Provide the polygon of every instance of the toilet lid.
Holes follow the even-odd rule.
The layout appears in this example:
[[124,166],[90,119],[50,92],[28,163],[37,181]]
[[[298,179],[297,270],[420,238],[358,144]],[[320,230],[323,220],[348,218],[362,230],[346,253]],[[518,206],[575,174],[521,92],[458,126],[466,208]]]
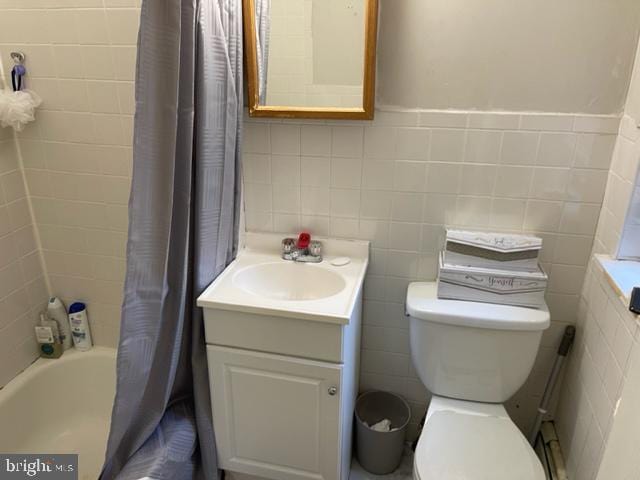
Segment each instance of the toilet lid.
[[419,480],[545,480],[545,475],[541,464],[534,451],[512,421],[507,417],[488,416],[464,413],[448,410],[434,411],[429,417],[419,440],[415,455],[415,473]]

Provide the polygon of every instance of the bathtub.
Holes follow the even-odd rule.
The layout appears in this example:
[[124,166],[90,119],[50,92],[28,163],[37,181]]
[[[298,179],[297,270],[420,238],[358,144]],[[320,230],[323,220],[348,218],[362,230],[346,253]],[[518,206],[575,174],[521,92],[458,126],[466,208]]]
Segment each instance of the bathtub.
[[116,350],[107,348],[95,347],[86,353],[70,349],[58,359],[39,359],[0,390],[0,453],[79,453],[79,478],[83,480],[96,480],[103,462],[116,383],[115,365],[116,361]]

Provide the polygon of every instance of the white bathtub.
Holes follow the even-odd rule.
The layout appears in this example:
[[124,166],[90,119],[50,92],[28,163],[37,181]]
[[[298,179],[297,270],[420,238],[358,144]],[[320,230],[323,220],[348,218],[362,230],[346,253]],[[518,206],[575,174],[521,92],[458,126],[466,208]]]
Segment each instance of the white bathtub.
[[103,462],[116,383],[115,365],[116,361],[116,350],[107,348],[95,347],[86,353],[70,349],[59,359],[39,359],[0,390],[0,453],[79,453],[79,478],[83,480],[96,480]]

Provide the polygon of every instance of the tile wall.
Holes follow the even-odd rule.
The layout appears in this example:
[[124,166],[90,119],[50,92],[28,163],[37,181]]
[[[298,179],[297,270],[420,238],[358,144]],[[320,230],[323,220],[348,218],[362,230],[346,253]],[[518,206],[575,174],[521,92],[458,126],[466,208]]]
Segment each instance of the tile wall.
[[[545,238],[543,261],[552,278],[548,298],[554,320],[529,383],[510,404],[511,413],[525,429],[532,417],[559,334],[567,323],[574,322],[582,283],[599,214],[619,120],[613,117],[489,112],[379,111],[374,123],[247,121],[245,132],[246,221],[248,230],[294,232],[304,228],[320,235],[364,238],[372,241],[372,264],[366,283],[361,388],[384,388],[404,394],[415,407],[414,429],[428,397],[412,370],[408,352],[408,330],[402,307],[406,285],[410,280],[435,278],[435,263],[444,225],[537,233]],[[0,54],[6,62],[11,49],[27,53],[31,85],[45,100],[36,122],[17,138],[53,294],[68,300],[79,298],[88,302],[95,341],[102,345],[117,344],[127,225],[126,205],[130,183],[135,45],[139,0],[0,0]],[[22,268],[26,286],[6,287],[28,293],[28,309],[20,313],[1,314],[0,325],[19,330],[6,336],[14,347],[28,337],[23,322],[6,325],[7,320],[24,318],[47,294],[41,271],[34,266],[34,244],[25,219],[11,227],[0,239],[18,236],[16,256],[7,267]],[[17,174],[17,161],[10,139],[4,138],[0,160],[2,178]],[[34,355],[26,341],[24,353],[2,357],[1,365],[22,365]],[[0,212],[19,210],[25,193],[18,193]],[[14,182],[8,182],[10,194],[16,195]],[[29,258],[33,267],[25,274]],[[8,374],[0,367],[0,379]]]
[[630,352],[640,347],[638,343],[638,318],[627,310],[627,306],[612,289],[597,260],[591,260],[580,300],[577,319],[577,336],[567,364],[559,402],[555,417],[561,445],[566,462],[569,476],[573,480],[591,480],[595,478],[605,449],[613,420],[622,389],[628,375],[638,373],[630,369]]
[[[638,350],[638,318],[629,312],[627,300],[621,300],[611,287],[608,279],[596,261],[592,260],[581,296],[578,310],[576,342],[568,363],[556,417],[561,444],[571,478],[577,480],[590,480],[596,478],[603,454],[608,448],[607,441],[627,376],[638,375],[636,362],[634,371],[629,360],[631,350]],[[596,254],[616,255],[632,197],[640,163],[640,96],[640,65],[637,60],[629,96],[616,141],[603,205],[592,251]]]
[[7,66],[10,51],[19,50],[27,54],[28,87],[34,89],[44,100],[36,121],[18,135],[18,141],[52,291],[66,301],[81,299],[88,303],[94,341],[98,344],[115,346],[117,342],[124,271],[127,222],[127,205],[130,185],[132,121],[134,109],[133,87],[140,0],[32,0],[28,1],[0,0],[0,55]]
[[25,186],[13,137],[8,129],[0,129],[0,388],[31,363],[38,355],[33,329],[39,317],[39,313],[47,303],[47,289],[34,232],[33,221],[29,207]]
[[639,341],[634,341],[628,360],[620,395],[620,399],[616,406],[614,418],[612,422],[611,429],[598,473],[597,480],[623,479],[630,479],[637,478],[640,471],[640,458],[637,454],[637,446],[640,439],[640,417],[637,412],[637,408],[640,401],[640,377],[638,373],[640,366],[640,345]]
[[245,125],[245,202],[247,230],[291,233],[306,229],[317,235],[367,239],[372,241],[372,260],[365,287],[361,388],[383,388],[405,395],[415,408],[414,428],[427,402],[427,393],[413,371],[409,356],[408,323],[402,309],[407,285],[411,280],[433,280],[445,225],[473,229],[485,229],[540,234],[544,239],[542,261],[551,278],[547,298],[554,319],[529,382],[508,406],[522,429],[527,429],[537,405],[562,327],[575,321],[580,292],[593,241],[619,122],[618,117],[558,115],[523,113],[429,111],[378,111],[373,123],[266,121],[248,120]]

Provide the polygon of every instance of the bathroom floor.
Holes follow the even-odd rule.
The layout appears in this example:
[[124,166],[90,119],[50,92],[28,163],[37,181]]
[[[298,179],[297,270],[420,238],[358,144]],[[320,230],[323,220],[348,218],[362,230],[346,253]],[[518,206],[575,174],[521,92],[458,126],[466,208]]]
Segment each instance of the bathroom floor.
[[354,457],[352,461],[351,471],[349,480],[413,480],[413,453],[410,448],[406,448],[402,461],[398,469],[393,473],[386,475],[375,475],[367,472],[358,462]]

